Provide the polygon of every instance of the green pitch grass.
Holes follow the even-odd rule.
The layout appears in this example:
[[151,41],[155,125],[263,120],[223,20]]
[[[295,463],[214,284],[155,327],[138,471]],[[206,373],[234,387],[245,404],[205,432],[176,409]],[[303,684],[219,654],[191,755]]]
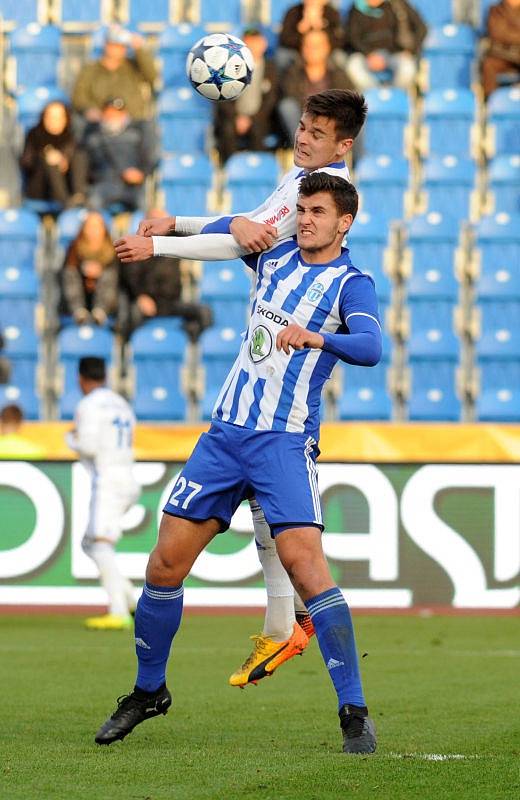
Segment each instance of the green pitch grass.
[[173,650],[168,683],[175,700],[169,715],[144,722],[124,742],[101,748],[92,741],[97,728],[114,709],[116,698],[133,686],[134,660],[130,633],[86,632],[77,617],[0,617],[0,654],[2,695],[0,702],[0,795],[5,800],[237,800],[413,799],[422,800],[520,798],[520,717],[519,713],[520,649],[517,618],[488,618],[359,616],[356,620],[358,642],[367,694],[380,739],[376,756],[342,756],[335,698],[314,639],[303,657],[291,660],[272,677],[242,691],[227,685],[228,675],[250,651],[247,636],[260,628],[259,618],[239,616],[213,617],[187,616]]

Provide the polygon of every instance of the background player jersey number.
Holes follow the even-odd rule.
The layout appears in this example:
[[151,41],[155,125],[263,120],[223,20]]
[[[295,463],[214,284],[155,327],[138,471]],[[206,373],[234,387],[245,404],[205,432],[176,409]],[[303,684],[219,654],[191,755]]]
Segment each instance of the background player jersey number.
[[130,419],[119,416],[113,419],[112,423],[115,427],[117,432],[117,447],[121,448],[125,447],[130,448],[132,444],[132,424]]
[[185,510],[191,501],[202,489],[202,485],[193,481],[188,481],[182,476],[180,476],[174,486],[174,490],[169,500],[170,505],[178,506],[180,501],[177,499],[185,490],[187,486],[192,490],[186,497],[183,502],[181,508]]

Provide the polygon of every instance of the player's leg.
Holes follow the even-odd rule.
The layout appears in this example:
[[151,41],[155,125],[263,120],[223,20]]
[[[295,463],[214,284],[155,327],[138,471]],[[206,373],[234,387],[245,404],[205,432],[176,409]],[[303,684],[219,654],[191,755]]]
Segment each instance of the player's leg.
[[375,728],[369,717],[362,687],[353,627],[349,608],[331,575],[321,545],[321,530],[317,527],[284,530],[276,536],[276,544],[282,562],[289,574],[296,590],[301,596],[311,617],[323,658],[337,694],[340,722],[343,733],[343,751],[347,753],[372,753],[376,747]]

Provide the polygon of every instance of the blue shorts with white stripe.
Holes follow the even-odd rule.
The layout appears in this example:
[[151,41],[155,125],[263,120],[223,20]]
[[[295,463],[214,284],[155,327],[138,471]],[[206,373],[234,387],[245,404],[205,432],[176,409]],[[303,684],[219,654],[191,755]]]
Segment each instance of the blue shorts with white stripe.
[[323,530],[321,507],[317,479],[316,459],[319,451],[316,443],[307,433],[279,432],[251,429],[214,419],[209,431],[201,435],[191,456],[177,479],[169,499],[164,508],[165,513],[193,520],[219,519],[223,531],[229,527],[233,514],[244,498],[255,496],[272,531],[279,533],[287,526],[316,526]]

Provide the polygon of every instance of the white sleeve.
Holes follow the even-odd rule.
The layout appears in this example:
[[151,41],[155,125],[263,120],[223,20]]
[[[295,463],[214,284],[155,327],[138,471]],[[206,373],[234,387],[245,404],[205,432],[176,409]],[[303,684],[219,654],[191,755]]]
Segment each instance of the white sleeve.
[[84,404],[77,409],[75,420],[76,424],[76,430],[75,435],[67,438],[68,443],[70,442],[72,449],[76,450],[81,457],[91,459],[96,456],[98,449],[99,425],[99,414],[96,408]]
[[231,234],[202,234],[185,237],[168,237],[152,236],[154,256],[167,256],[186,259],[215,261],[236,259],[250,252],[239,246]]
[[188,235],[200,234],[203,228],[207,225],[220,219],[222,215],[221,216],[209,217],[195,217],[175,216],[175,234]]

